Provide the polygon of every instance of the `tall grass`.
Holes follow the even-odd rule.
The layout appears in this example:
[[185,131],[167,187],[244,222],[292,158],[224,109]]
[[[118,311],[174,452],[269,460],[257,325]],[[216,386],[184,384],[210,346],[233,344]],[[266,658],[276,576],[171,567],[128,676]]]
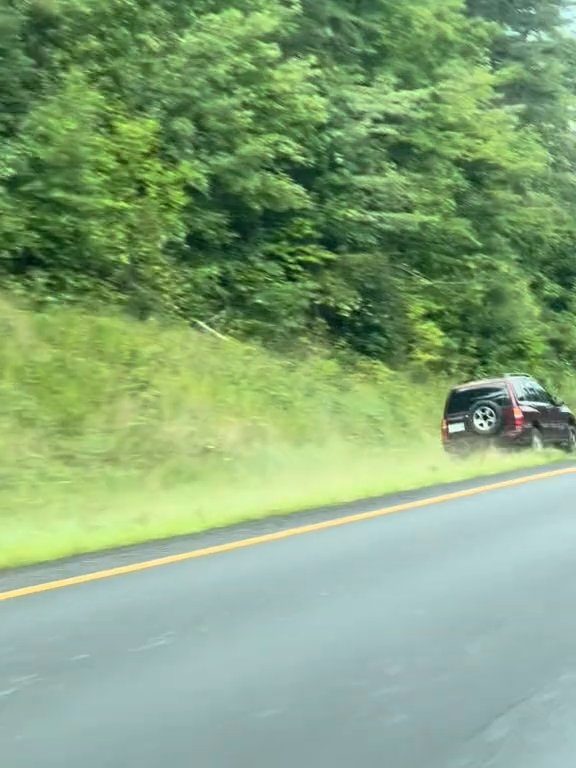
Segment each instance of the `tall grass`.
[[379,365],[367,364],[350,369],[321,354],[300,359],[280,359],[258,348],[200,334],[185,328],[60,308],[36,313],[3,300],[0,304],[0,567],[22,564],[95,549],[200,530],[265,515],[484,474],[543,460],[529,456],[488,456],[473,462],[453,463],[443,456],[438,444],[438,428],[447,382],[414,382]]

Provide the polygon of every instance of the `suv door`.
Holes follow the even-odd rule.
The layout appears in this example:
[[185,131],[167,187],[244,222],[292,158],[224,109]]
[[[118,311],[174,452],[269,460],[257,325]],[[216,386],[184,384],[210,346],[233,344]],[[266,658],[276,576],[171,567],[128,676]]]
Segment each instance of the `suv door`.
[[551,424],[551,432],[553,441],[557,443],[564,442],[567,438],[567,429],[568,423],[565,412],[562,407],[548,391],[537,382],[535,382],[538,391],[542,401],[548,404]]
[[547,442],[556,442],[559,438],[559,431],[557,426],[558,416],[554,405],[552,399],[544,389],[533,379],[528,378],[523,381],[523,387],[526,404],[537,411],[537,420],[541,426],[544,439]]

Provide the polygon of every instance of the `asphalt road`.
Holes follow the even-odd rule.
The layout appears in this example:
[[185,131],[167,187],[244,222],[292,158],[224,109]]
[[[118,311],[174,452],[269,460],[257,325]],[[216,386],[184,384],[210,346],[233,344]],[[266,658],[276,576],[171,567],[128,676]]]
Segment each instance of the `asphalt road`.
[[0,765],[4,768],[448,768],[567,768],[576,763],[576,475],[568,475],[239,550],[0,603]]

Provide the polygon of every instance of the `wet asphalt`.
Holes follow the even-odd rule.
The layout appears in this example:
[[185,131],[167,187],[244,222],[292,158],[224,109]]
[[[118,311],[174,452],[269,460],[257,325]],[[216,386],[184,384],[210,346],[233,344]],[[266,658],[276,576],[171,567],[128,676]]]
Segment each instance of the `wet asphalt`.
[[[0,765],[4,768],[293,768],[566,768],[576,763],[576,478],[573,474],[150,570],[0,603]],[[43,575],[37,570],[0,577],[0,590]]]

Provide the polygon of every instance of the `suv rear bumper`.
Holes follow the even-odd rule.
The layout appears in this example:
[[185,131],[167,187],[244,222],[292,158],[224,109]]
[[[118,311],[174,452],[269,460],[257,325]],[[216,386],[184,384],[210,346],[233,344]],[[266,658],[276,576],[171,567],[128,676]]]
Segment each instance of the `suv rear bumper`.
[[532,433],[530,428],[525,428],[519,431],[506,430],[499,435],[491,438],[488,438],[469,433],[451,437],[443,441],[444,448],[447,453],[455,455],[466,453],[486,447],[491,446],[512,450],[526,448],[530,447],[532,443]]

